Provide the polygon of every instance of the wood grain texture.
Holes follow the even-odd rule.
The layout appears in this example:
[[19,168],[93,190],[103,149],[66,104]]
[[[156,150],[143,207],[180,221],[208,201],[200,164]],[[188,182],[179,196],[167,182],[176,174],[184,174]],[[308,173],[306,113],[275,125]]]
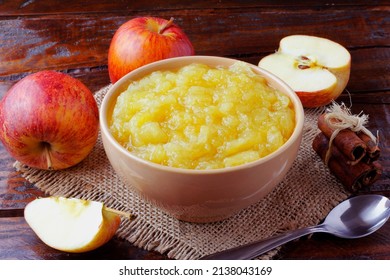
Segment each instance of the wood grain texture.
[[[279,9],[264,10],[260,9],[231,9],[188,11],[176,10],[162,11],[157,15],[165,18],[174,17],[177,24],[183,28],[193,43],[196,53],[202,55],[241,56],[256,55],[261,56],[272,52],[276,49],[281,38],[291,34],[305,34],[321,36],[337,41],[352,50],[358,48],[374,48],[388,47],[386,27],[390,24],[386,21],[390,9],[381,9],[371,8],[368,18],[358,10],[349,10],[347,14],[345,9],[334,10],[330,13],[322,10],[302,9],[283,10]],[[66,15],[50,15],[16,18],[4,18],[0,26],[2,51],[0,55],[0,76],[12,75],[17,73],[35,71],[39,69],[58,69],[58,70],[106,65],[108,48],[112,37],[117,28],[126,21],[136,16],[149,15],[145,12],[136,12],[125,16],[108,14],[79,14],[73,17]],[[358,36],[349,30],[356,27],[360,32]],[[325,26],[332,26],[331,30]],[[389,56],[387,51],[384,55]]]
[[305,237],[284,246],[279,254],[279,258],[288,259],[313,260],[333,259],[334,260],[389,260],[390,258],[388,252],[389,248],[387,235],[390,230],[390,223],[386,223],[381,229],[369,236],[359,239],[343,239],[325,234],[314,234],[309,237]]
[[241,1],[233,0],[201,0],[197,1],[181,0],[161,1],[157,0],[147,1],[115,1],[107,0],[95,1],[89,0],[80,2],[73,0],[67,1],[21,0],[4,0],[1,9],[2,14],[9,16],[20,16],[50,14],[75,13],[79,14],[84,13],[122,13],[147,11],[152,14],[164,11],[177,10],[181,11],[186,10],[225,9],[262,8],[260,9],[272,8],[293,9],[312,8],[310,9],[332,10],[337,7],[342,7],[352,9],[361,9],[367,7],[383,6],[389,3],[385,0],[368,1],[360,0],[347,0],[332,2],[326,0],[308,1],[299,1],[292,4],[291,1],[276,1],[268,0],[264,1],[248,0]]
[[12,159],[6,151],[0,142],[0,218],[4,217],[23,216],[23,210],[27,202],[31,201],[37,197],[44,196],[44,194],[33,185],[24,179],[19,172],[15,171],[13,167],[14,159]]
[[[347,90],[351,93],[369,93],[374,94],[377,92],[384,92],[390,90],[390,80],[388,79],[390,55],[390,48],[377,48],[373,49],[359,49],[350,51],[352,58],[352,65],[350,81],[347,86]],[[0,97],[6,93],[12,85],[13,85],[19,80],[31,73],[44,69],[48,69],[60,71],[68,74],[79,79],[89,87],[92,91],[96,91],[109,84],[108,70],[106,64],[99,66],[89,66],[87,65],[81,66],[82,63],[77,63],[73,61],[65,64],[54,64],[58,66],[49,66],[46,68],[35,68],[40,63],[31,62],[31,69],[25,65],[26,68],[20,69],[20,65],[11,63],[14,74],[0,75]],[[238,55],[232,55],[227,57],[236,58],[257,65],[260,59],[268,53],[262,54]],[[386,95],[381,94],[381,98],[387,99]],[[206,53],[203,55],[213,55],[213,53]],[[101,59],[106,63],[105,58]],[[41,63],[46,64],[47,62]]]
[[[218,0],[184,1],[176,0],[125,1],[99,0],[89,1],[30,0],[0,1],[0,98],[15,83],[32,72],[48,69],[61,71],[79,79],[94,92],[109,84],[107,65],[107,55],[112,36],[121,24],[136,16],[154,16],[166,18],[174,17],[176,22],[188,35],[194,46],[196,54],[232,57],[255,64],[264,56],[275,51],[281,38],[293,34],[305,34],[326,37],[342,44],[350,51],[352,58],[351,77],[346,90],[338,100],[352,106],[353,114],[363,112],[369,115],[369,130],[379,131],[382,153],[380,161],[384,168],[383,176],[368,192],[390,196],[390,16],[390,6],[388,0],[367,1],[361,0],[347,0],[330,2],[325,0],[290,2],[292,1]],[[114,239],[104,246],[93,252],[82,254],[68,254],[49,248],[39,240],[25,222],[23,212],[25,205],[34,198],[46,195],[26,180],[12,166],[14,161],[0,143],[0,259],[167,259],[167,256],[137,248],[125,241]],[[370,237],[353,240],[344,240],[324,234],[316,234],[284,246],[277,259],[390,259],[390,222],[382,228]]]
[[62,260],[80,260],[82,259],[97,260],[141,259],[153,259],[151,260],[168,259],[166,256],[153,252],[146,251],[132,245],[128,242],[114,238],[101,247],[93,251],[84,253],[68,253],[59,251],[49,247],[42,242],[26,223],[23,217],[14,217],[10,218],[0,218],[0,260],[15,259]]

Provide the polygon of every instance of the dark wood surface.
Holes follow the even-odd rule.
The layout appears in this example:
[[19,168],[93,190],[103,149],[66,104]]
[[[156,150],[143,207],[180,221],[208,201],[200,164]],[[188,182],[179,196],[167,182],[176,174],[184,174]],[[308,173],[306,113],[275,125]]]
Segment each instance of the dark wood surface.
[[[344,1],[301,1],[297,4],[287,1],[223,1],[218,0],[186,1],[173,0],[125,1],[100,0],[90,1],[59,1],[54,0],[40,1],[0,0],[0,98],[17,81],[31,73],[46,69],[58,70],[69,74],[85,83],[94,92],[109,83],[107,67],[107,52],[113,34],[122,23],[136,16],[156,16],[166,18],[174,17],[177,24],[182,27],[194,45],[196,54],[232,57],[256,64],[260,58],[274,51],[282,37],[293,34],[305,34],[326,37],[342,44],[351,52],[352,58],[351,78],[347,88],[353,104],[352,111],[357,114],[362,110],[370,116],[369,130],[379,130],[382,150],[381,163],[384,168],[384,175],[368,192],[390,196],[390,8],[388,1],[364,1],[360,0]],[[0,143],[0,259],[167,259],[165,255],[140,249],[127,242],[115,238],[95,251],[82,254],[68,254],[49,248],[39,240],[25,222],[23,212],[25,205],[35,197],[45,195],[13,169],[13,161]],[[390,259],[390,222],[382,228],[368,237],[352,240],[341,239],[324,234],[316,234],[285,245],[276,259]],[[339,100],[350,101],[345,91]]]

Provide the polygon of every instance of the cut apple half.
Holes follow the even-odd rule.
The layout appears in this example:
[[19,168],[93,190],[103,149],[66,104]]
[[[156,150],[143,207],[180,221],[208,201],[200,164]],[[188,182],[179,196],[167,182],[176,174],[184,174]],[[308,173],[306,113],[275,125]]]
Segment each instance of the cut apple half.
[[24,215],[25,219],[28,224],[41,240],[50,247],[63,251],[77,253],[91,251],[101,246],[110,240],[115,234],[120,224],[121,220],[120,215],[114,210],[105,207],[103,203],[75,198],[53,197],[39,198],[34,200],[25,206]]
[[269,71],[281,79],[291,87],[299,96],[304,107],[312,108],[327,105],[337,98],[344,90],[349,80],[351,63],[351,56],[347,49],[341,45],[331,40],[315,36],[301,35],[292,35],[283,38],[280,42],[278,51],[263,58],[259,62],[259,67]]

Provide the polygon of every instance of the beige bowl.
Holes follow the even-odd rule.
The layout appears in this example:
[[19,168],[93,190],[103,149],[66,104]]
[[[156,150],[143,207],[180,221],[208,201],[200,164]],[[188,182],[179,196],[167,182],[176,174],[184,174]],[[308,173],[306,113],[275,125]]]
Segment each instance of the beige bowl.
[[137,80],[154,71],[176,69],[194,62],[204,63],[212,67],[219,66],[229,66],[238,60],[220,57],[202,56],[189,56],[163,60],[146,65],[131,72],[122,78],[112,86],[104,98],[100,110],[101,133],[105,151],[114,169],[127,186],[137,191],[143,198],[177,219],[193,222],[209,222],[222,220],[257,202],[274,189],[277,184],[282,180],[296,158],[301,141],[304,121],[304,112],[300,101],[295,92],[279,79],[270,73],[256,66],[250,65],[255,72],[265,77],[269,84],[273,87],[288,95],[292,101],[296,114],[296,126],[292,135],[288,141],[276,151],[269,155],[256,161],[239,166],[212,170],[192,170],[168,167],[144,160],[134,155],[121,146],[110,133],[108,121],[118,96],[133,80]]

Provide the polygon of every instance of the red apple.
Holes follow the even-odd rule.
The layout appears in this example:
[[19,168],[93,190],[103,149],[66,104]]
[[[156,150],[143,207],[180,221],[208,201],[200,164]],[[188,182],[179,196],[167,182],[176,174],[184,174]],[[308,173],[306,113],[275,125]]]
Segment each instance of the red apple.
[[74,165],[80,162],[90,153],[96,142],[98,134],[99,124],[98,106],[90,90],[78,80],[66,74],[52,71],[42,71],[23,78],[8,91],[0,102],[0,139],[4,146],[11,156],[22,163],[34,168],[45,169],[63,169]]
[[119,27],[113,37],[109,48],[108,57],[108,69],[111,82],[114,83],[123,76],[135,69],[149,63],[160,60],[173,57],[192,55],[194,54],[194,49],[190,41],[184,32],[177,25],[173,23],[173,17],[169,21],[164,19],[152,17],[138,17],[128,21]]

